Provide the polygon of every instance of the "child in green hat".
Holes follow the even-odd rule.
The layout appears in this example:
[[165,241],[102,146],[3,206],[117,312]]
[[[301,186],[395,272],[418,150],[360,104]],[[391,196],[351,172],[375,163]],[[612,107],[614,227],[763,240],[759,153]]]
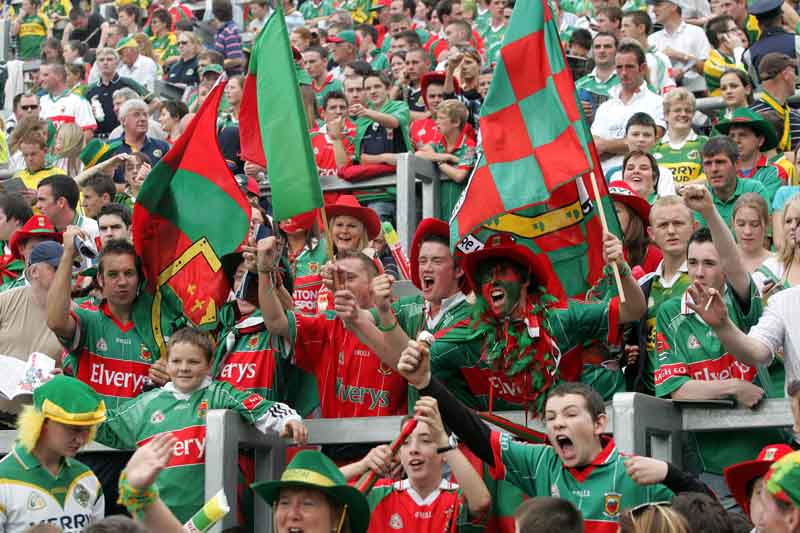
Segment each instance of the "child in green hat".
[[90,469],[73,458],[79,450],[93,439],[97,426],[106,419],[105,404],[93,389],[79,380],[59,374],[33,391],[33,405],[26,406],[18,418],[18,440],[13,449],[0,463],[0,530],[11,533],[24,531],[33,524],[50,523],[59,527],[66,533],[80,532],[94,520],[102,518],[104,514],[104,498],[100,482]]

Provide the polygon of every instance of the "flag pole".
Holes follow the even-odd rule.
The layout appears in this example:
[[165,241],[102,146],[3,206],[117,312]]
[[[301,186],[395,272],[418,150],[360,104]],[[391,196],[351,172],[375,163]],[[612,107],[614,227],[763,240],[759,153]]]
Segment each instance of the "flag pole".
[[[593,140],[590,140],[589,147],[593,161],[593,168],[590,177],[592,188],[600,217],[602,227],[604,232],[608,232],[608,225],[604,207],[597,183],[598,175],[600,172],[600,179],[606,179],[602,175],[602,168],[600,165],[599,158],[596,151],[596,147]],[[612,262],[611,266],[618,291],[620,303],[626,303],[626,299],[618,266],[616,262]]]
[[330,261],[335,261],[333,250],[333,246],[332,237],[330,230],[327,213],[324,202],[321,208],[321,212],[323,225],[323,232],[325,236],[326,244],[326,252],[328,256]]

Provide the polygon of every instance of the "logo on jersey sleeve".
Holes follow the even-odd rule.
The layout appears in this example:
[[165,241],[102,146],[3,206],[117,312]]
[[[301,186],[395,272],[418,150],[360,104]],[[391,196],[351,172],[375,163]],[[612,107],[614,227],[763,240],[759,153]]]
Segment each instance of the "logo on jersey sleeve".
[[27,510],[34,511],[46,508],[46,503],[42,495],[37,492],[31,492],[28,498],[27,505]]
[[83,484],[78,483],[75,488],[73,494],[74,500],[82,507],[87,507],[89,503],[91,497],[89,492]]
[[609,517],[618,517],[620,513],[621,507],[621,493],[606,493],[604,496],[604,514]]
[[253,393],[245,399],[242,403],[245,408],[249,411],[253,411],[255,409],[264,401],[263,397],[256,393]]
[[389,526],[393,529],[398,530],[405,528],[404,527],[403,521],[401,517],[398,513],[394,513],[390,518],[389,522]]

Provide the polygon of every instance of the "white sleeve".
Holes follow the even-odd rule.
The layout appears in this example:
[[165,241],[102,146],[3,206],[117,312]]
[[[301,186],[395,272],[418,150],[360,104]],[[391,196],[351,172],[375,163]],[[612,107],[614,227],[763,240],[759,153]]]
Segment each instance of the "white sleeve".
[[101,492],[92,507],[92,521],[95,522],[101,520],[105,517],[105,495]]
[[264,415],[255,422],[255,426],[260,432],[266,434],[270,429],[276,433],[282,432],[286,423],[292,420],[301,421],[302,419],[296,411],[284,403],[276,402],[266,411]]
[[76,107],[75,114],[75,119],[78,126],[83,130],[92,129],[92,130],[96,128],[97,124],[92,111],[91,105],[87,99],[80,98]]
[[700,60],[707,60],[712,48],[705,33],[702,29],[698,27],[701,31],[697,33],[698,36],[696,45],[697,49],[696,57]]
[[784,344],[786,332],[786,319],[781,315],[789,315],[785,312],[789,310],[783,305],[785,298],[780,298],[780,293],[771,298],[757,324],[750,329],[748,335],[766,346],[774,356]]

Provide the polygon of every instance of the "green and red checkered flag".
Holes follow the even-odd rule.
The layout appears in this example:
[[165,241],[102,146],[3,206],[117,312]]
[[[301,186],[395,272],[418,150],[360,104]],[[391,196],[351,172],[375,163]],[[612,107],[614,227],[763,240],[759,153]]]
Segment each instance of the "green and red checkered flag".
[[486,221],[500,214],[547,200],[553,190],[591,170],[593,165],[588,146],[592,138],[588,127],[582,117],[573,79],[560,42],[557,25],[546,0],[519,0],[516,4],[499,54],[494,76],[481,112],[480,126],[483,153],[461,200],[454,210],[450,224],[453,229],[451,242],[456,242]]
[[170,325],[183,317],[198,326],[209,329],[217,325],[217,309],[226,302],[230,292],[229,279],[223,266],[229,255],[237,251],[248,235],[251,207],[228,167],[219,147],[217,135],[217,111],[225,85],[224,81],[213,89],[184,133],[148,175],[137,197],[133,215],[134,246],[142,261],[146,282],[133,311],[134,323],[151,348],[165,355],[164,336],[169,334]]

